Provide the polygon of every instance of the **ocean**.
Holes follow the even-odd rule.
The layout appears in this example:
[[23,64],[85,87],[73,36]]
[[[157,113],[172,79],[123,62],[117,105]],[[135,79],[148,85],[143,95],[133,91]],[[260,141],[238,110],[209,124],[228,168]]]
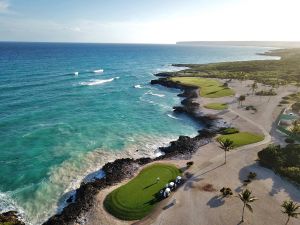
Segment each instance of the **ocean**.
[[194,135],[203,127],[185,116],[173,115],[172,106],[179,105],[181,100],[177,95],[179,91],[151,85],[150,80],[155,78],[154,74],[163,71],[174,71],[180,69],[170,65],[174,63],[206,63],[226,61],[262,59],[271,58],[255,54],[264,52],[270,48],[246,47],[212,47],[169,45],[107,44],[27,43],[0,42],[0,194],[0,211],[18,210],[29,224],[40,224],[63,207],[65,200],[87,175],[101,168],[105,163],[121,157],[156,156],[158,147],[166,145],[180,135]]

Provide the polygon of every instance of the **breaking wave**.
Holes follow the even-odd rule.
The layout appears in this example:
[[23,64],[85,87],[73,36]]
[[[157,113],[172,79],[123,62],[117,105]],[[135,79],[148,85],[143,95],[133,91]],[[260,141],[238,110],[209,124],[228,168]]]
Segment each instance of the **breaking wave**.
[[119,77],[114,77],[116,78],[104,79],[93,79],[87,82],[80,82],[79,84],[83,86],[89,86],[102,85],[100,84],[111,82],[115,80],[115,79],[119,79]]

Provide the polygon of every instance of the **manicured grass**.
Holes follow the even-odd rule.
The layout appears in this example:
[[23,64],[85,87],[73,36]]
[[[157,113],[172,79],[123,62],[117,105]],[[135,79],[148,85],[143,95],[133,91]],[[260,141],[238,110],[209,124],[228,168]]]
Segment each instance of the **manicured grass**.
[[234,144],[234,148],[250,144],[262,141],[264,138],[264,136],[262,135],[255,134],[247,132],[242,132],[238,133],[225,135],[222,135],[216,139],[221,140],[229,139],[232,140]]
[[226,96],[230,96],[234,95],[234,91],[228,87],[224,87],[222,83],[221,83],[216,80],[203,78],[197,77],[172,77],[171,80],[173,81],[182,83],[186,85],[196,86],[200,88],[200,96],[210,98],[217,98]]
[[219,103],[210,103],[204,106],[204,107],[209,109],[218,110],[223,110],[228,108],[228,105],[227,104]]
[[[116,217],[120,219],[127,220],[135,220],[140,219],[144,217],[151,212],[157,202],[156,194],[170,181],[176,179],[177,176],[180,175],[180,170],[174,166],[169,164],[154,164],[149,166],[144,169],[133,179],[126,184],[118,188],[109,194],[106,198],[104,202],[104,206],[109,213]],[[157,182],[157,177],[159,177],[161,181]]]

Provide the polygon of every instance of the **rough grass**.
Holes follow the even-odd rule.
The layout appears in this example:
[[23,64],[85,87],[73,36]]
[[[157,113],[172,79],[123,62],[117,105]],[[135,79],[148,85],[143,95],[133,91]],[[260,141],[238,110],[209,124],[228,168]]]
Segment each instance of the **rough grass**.
[[222,135],[216,139],[221,140],[229,139],[233,141],[234,148],[235,148],[246,145],[262,141],[265,138],[263,137],[265,136],[252,133],[246,132],[242,132],[238,133],[225,135]]
[[274,50],[270,52],[266,53],[266,55],[275,56],[280,56],[282,60],[260,60],[248,61],[226,62],[221,63],[199,64],[177,64],[177,66],[185,66],[190,68],[188,69],[177,72],[169,73],[173,76],[204,77],[210,78],[233,79],[241,79],[254,80],[260,83],[264,83],[270,85],[280,85],[289,83],[294,84],[300,85],[299,81],[300,67],[300,48],[296,49],[284,49]]
[[203,107],[210,109],[217,110],[221,110],[228,109],[228,105],[223,103],[210,103],[206,105]]
[[[109,213],[118,218],[124,220],[136,220],[140,219],[144,217],[151,212],[155,205],[158,201],[156,195],[165,185],[167,183],[175,179],[180,174],[180,170],[174,166],[169,164],[156,164],[148,166],[144,169],[133,179],[126,184],[118,188],[109,194],[106,198],[104,202],[104,206]],[[159,177],[161,181],[157,182],[157,177]]]
[[217,98],[226,96],[230,96],[234,95],[234,91],[228,87],[224,87],[222,83],[216,80],[197,77],[172,77],[171,80],[175,82],[179,82],[186,85],[191,86],[195,86],[200,88],[200,96],[210,98]]

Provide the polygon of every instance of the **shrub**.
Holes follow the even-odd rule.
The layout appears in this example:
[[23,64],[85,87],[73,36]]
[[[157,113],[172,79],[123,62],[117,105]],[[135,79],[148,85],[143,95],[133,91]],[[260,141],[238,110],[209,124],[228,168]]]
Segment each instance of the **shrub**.
[[294,140],[290,138],[286,138],[285,141],[285,142],[291,144],[295,142]]
[[257,174],[254,172],[249,172],[248,177],[249,180],[252,180],[256,178]]
[[283,100],[279,102],[281,103],[279,104],[289,104],[289,101],[285,100]]
[[245,109],[248,110],[252,110],[257,111],[256,107],[252,105],[249,105],[248,107],[247,105]]
[[190,161],[186,163],[187,168],[188,167],[190,167],[195,163],[193,161]]
[[257,95],[260,96],[274,96],[278,94],[272,89],[271,89],[266,91],[264,90],[254,93]]
[[225,135],[230,134],[239,133],[239,130],[236,128],[232,127],[230,128],[226,128],[220,132],[221,134]]
[[300,168],[298,167],[288,167],[284,168],[280,168],[279,172],[284,176],[285,176],[294,181],[295,181],[300,184]]
[[292,110],[294,111],[298,111],[296,112],[300,111],[300,102],[296,102],[298,103],[294,103],[292,106]]
[[233,193],[231,189],[232,188],[227,187],[223,187],[220,191],[221,192],[223,197],[230,197],[228,196],[233,195]]
[[263,165],[272,169],[276,172],[282,175],[287,177],[292,180],[300,184],[300,145],[296,144],[289,144],[285,147],[283,147],[272,145],[271,145],[259,152],[258,151],[258,156],[260,161]]

